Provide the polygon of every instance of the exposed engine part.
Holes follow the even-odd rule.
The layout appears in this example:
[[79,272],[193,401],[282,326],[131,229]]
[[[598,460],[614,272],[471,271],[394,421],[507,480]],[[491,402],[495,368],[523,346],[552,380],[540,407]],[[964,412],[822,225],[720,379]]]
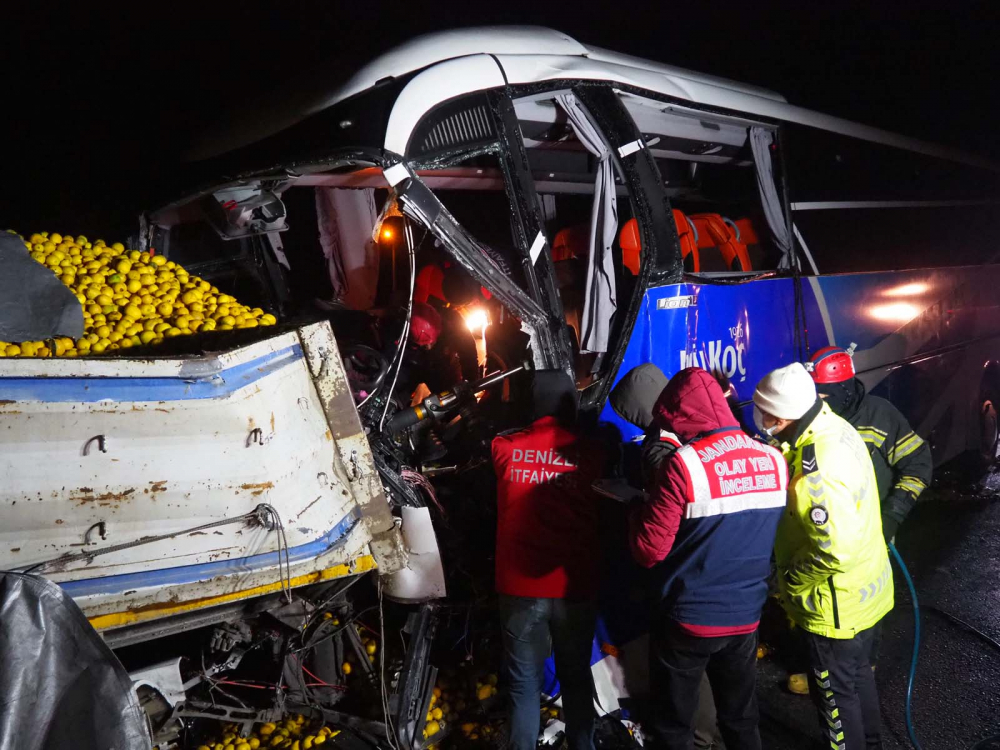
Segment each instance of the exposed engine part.
[[232,651],[235,646],[251,642],[252,632],[248,622],[234,622],[217,626],[213,631],[209,647],[212,651],[226,653]]

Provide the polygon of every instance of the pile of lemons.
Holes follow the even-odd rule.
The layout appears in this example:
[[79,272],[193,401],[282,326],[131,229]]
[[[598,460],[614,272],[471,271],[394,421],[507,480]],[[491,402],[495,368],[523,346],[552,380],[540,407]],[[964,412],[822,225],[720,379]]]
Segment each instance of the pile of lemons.
[[[497,694],[498,676],[491,673],[477,678],[474,689],[464,677],[451,674],[442,675],[433,691],[423,733],[424,739],[431,739],[440,732],[450,723],[456,722],[464,712],[478,708],[480,702],[485,701]],[[487,737],[494,731],[489,723],[467,722],[459,726],[462,733],[468,740],[477,740],[481,737]]]
[[0,357],[72,357],[121,351],[136,346],[158,344],[168,338],[209,331],[221,331],[275,325],[275,317],[259,308],[248,308],[197,276],[191,276],[182,266],[153,253],[128,250],[119,242],[108,245],[102,240],[89,241],[86,237],[40,232],[23,241],[31,257],[51,270],[76,296],[83,308],[84,334],[79,339],[65,338],[14,343],[0,342]]
[[275,748],[279,750],[310,750],[324,745],[341,732],[326,725],[314,730],[309,728],[303,715],[290,716],[279,722],[269,722],[256,726],[248,738],[239,737],[237,724],[226,724],[221,727],[222,734],[217,741],[198,746],[197,750],[253,750]]

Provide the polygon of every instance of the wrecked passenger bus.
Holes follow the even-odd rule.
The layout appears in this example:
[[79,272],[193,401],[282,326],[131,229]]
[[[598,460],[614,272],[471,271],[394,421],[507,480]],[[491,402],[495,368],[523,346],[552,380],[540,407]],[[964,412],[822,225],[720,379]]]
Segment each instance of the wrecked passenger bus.
[[[828,345],[857,343],[856,364],[866,386],[898,404],[941,462],[967,451],[996,458],[1000,391],[1000,271],[990,239],[996,224],[997,167],[973,157],[796,107],[772,92],[592,47],[545,28],[501,28],[444,32],[415,40],[372,61],[305,112],[276,111],[279,122],[196,162],[197,181],[142,217],[138,241],[229,293],[278,315],[280,326],[199,341],[200,351],[96,359],[0,361],[5,522],[2,567],[42,573],[67,590],[132,671],[164,748],[200,718],[262,721],[277,703],[322,713],[373,737],[393,733],[404,749],[433,743],[464,716],[457,710],[428,732],[428,713],[443,641],[472,659],[497,650],[484,603],[492,590],[489,439],[498,430],[522,425],[523,370],[558,367],[574,375],[584,411],[631,439],[636,433],[605,404],[614,382],[637,363],[654,362],[668,375],[693,364],[717,372],[743,407],[763,374]],[[642,689],[627,650],[641,636],[641,620],[611,606],[597,633],[595,672],[602,712]],[[429,304],[475,346],[474,370],[438,383],[410,339],[415,307]],[[404,637],[379,640],[377,659],[361,639],[395,617]],[[226,699],[218,674],[238,693],[253,672],[258,694]],[[143,664],[143,648],[153,640],[169,660]],[[450,369],[461,353],[448,347],[437,364]],[[369,570],[377,570],[377,587],[352,585]]]

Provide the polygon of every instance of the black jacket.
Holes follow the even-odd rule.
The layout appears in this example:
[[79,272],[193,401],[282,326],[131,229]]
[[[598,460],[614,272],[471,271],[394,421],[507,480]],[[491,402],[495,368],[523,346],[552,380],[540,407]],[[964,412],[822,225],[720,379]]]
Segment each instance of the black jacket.
[[918,497],[932,481],[933,462],[929,445],[914,432],[901,412],[887,400],[866,393],[862,382],[855,380],[853,397],[841,416],[850,422],[858,431],[868,447],[873,461],[882,507],[882,514],[902,523],[913,507]]

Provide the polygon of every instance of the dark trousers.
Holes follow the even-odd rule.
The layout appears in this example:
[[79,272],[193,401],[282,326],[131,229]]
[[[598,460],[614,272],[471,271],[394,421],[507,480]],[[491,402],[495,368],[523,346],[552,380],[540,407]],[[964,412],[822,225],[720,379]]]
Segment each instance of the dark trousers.
[[853,639],[833,639],[806,632],[805,638],[810,670],[810,695],[818,712],[820,728],[825,741],[822,746],[834,750],[881,749],[881,733],[878,695],[869,657],[875,633],[873,627],[858,633]]
[[644,725],[649,735],[649,746],[658,750],[690,750],[694,747],[693,725],[698,704],[699,686],[703,675],[707,674],[714,696],[719,728],[728,750],[761,750],[761,743],[758,731],[758,712],[755,693],[757,632],[744,635],[713,638],[700,638],[683,633],[673,624],[661,622],[653,625],[650,642],[650,715]]
[[594,750],[593,738],[595,721],[591,656],[597,610],[592,602],[575,602],[559,599],[521,597],[500,595],[500,605],[509,689],[508,708],[510,723],[509,747],[513,750],[535,750],[540,728],[540,696],[544,678],[544,663],[553,650],[560,685],[566,726],[566,737],[570,750]]

